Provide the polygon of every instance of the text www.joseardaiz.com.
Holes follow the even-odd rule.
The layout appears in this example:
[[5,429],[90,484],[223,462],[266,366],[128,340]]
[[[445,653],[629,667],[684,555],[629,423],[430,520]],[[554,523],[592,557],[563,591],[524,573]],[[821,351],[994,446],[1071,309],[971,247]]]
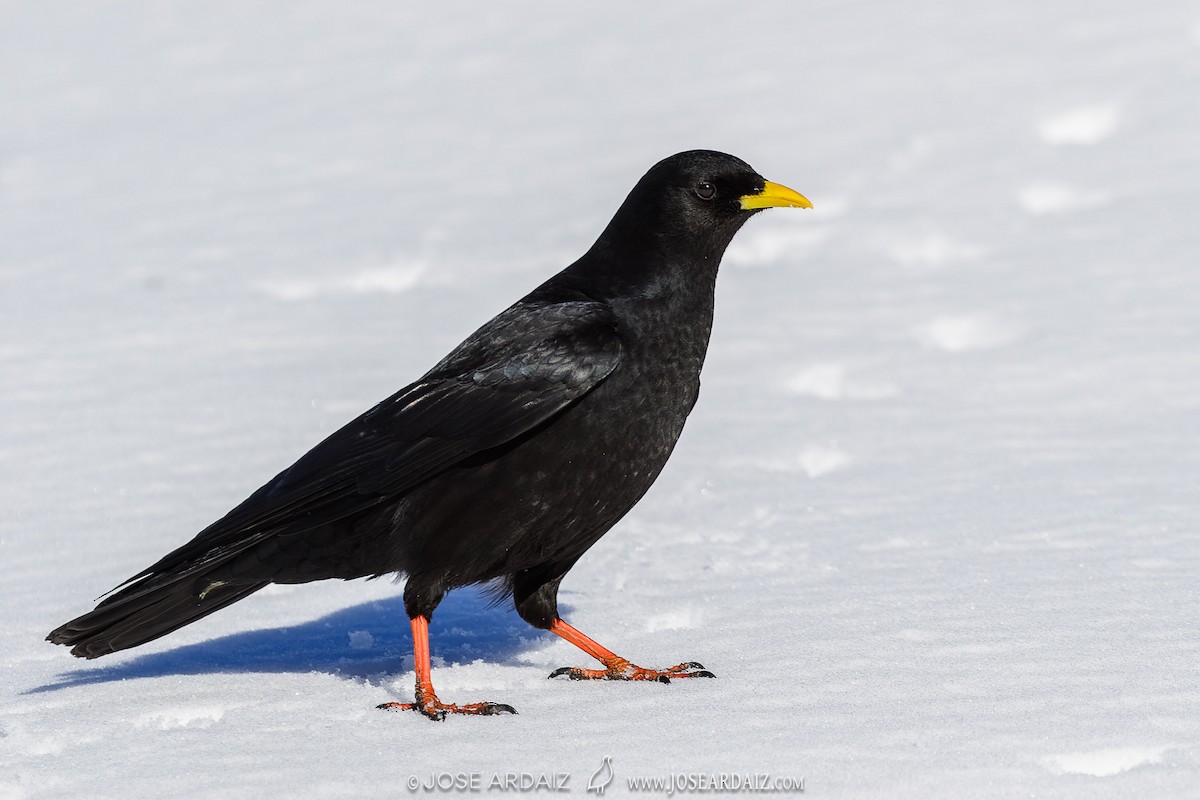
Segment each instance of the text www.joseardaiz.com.
[[629,792],[657,793],[672,796],[676,794],[737,794],[804,793],[804,777],[772,776],[766,773],[674,773],[668,775],[648,777],[630,777],[625,780]]

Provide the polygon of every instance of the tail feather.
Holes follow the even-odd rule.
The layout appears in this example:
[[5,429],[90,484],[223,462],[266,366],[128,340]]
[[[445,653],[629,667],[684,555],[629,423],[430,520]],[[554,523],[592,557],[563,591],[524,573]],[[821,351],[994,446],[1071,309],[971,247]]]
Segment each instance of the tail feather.
[[173,580],[162,581],[160,576],[150,588],[135,583],[105,600],[92,611],[66,623],[50,633],[46,639],[52,643],[70,646],[72,655],[91,659],[149,642],[202,618],[265,587],[269,582],[245,584],[213,584],[199,592],[195,574],[184,574]]

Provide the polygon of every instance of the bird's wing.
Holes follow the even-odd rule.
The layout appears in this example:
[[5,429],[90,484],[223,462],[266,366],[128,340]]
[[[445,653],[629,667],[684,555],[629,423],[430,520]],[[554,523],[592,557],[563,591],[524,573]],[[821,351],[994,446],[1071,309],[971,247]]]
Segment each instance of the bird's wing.
[[168,570],[193,572],[273,536],[297,534],[334,521],[401,495],[466,458],[508,443],[558,414],[603,381],[619,364],[623,348],[611,308],[598,302],[581,300],[538,306],[518,303],[480,329],[422,378],[341,428],[192,540],[125,583]]

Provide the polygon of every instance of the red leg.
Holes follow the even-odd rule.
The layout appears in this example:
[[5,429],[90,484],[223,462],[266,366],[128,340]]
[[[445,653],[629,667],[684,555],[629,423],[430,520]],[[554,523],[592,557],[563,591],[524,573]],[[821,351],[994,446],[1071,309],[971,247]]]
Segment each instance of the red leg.
[[411,619],[416,673],[415,702],[411,703],[387,702],[376,707],[393,711],[414,710],[433,720],[442,721],[448,713],[480,715],[493,715],[503,713],[516,713],[515,709],[508,705],[488,702],[459,705],[442,703],[436,696],[431,679],[431,663],[428,632],[428,617],[419,616]]
[[604,647],[560,619],[555,619],[549,630],[578,647],[604,665],[605,669],[585,669],[573,667],[565,667],[555,670],[549,677],[567,676],[573,680],[584,680],[591,679],[653,681],[669,683],[671,678],[716,677],[697,662],[686,662],[662,670],[646,669],[635,665]]

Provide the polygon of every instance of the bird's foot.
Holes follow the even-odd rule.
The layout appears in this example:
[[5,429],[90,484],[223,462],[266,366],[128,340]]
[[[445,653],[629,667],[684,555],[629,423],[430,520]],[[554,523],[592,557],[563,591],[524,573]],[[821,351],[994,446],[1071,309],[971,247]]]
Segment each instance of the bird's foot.
[[463,705],[444,703],[431,693],[428,695],[418,694],[416,702],[410,703],[390,702],[377,705],[378,709],[393,711],[417,711],[429,719],[436,721],[442,721],[449,714],[486,715],[495,715],[507,713],[516,714],[516,710],[511,705],[489,702],[472,703]]
[[699,662],[686,662],[661,670],[641,668],[620,657],[603,661],[605,669],[587,669],[575,667],[563,667],[556,670],[549,675],[551,679],[565,675],[572,680],[611,680],[634,681],[654,681],[668,684],[672,678],[715,678],[714,674],[706,669]]

